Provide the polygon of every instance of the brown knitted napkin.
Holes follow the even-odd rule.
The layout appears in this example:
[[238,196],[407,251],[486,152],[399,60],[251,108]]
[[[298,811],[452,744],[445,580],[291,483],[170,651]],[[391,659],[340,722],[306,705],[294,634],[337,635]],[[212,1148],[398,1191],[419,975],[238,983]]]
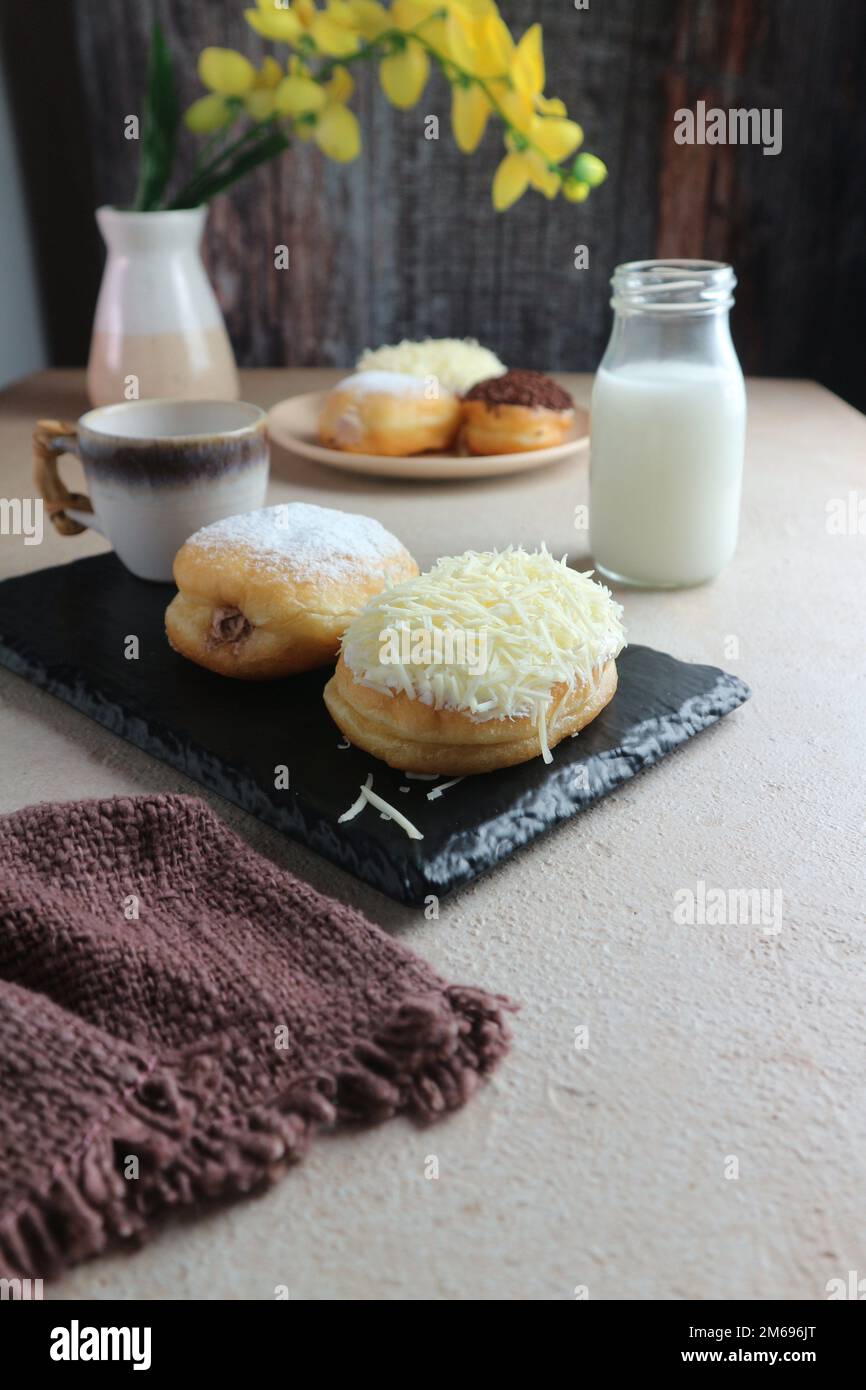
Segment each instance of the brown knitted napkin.
[[380,1121],[403,1110],[424,1121],[461,1105],[507,1048],[506,1001],[473,988],[446,985],[428,966],[356,912],[321,895],[251,850],[199,800],[179,795],[34,806],[0,819],[0,1275],[47,1275],[132,1237],[140,1238],[167,1208],[242,1193],[274,1179],[303,1154],[316,1127],[343,1121]]

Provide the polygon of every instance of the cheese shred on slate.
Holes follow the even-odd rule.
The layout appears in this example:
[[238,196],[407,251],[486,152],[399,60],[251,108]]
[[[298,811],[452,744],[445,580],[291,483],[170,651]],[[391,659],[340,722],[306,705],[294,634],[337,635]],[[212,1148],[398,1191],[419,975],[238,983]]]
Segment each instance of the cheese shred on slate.
[[411,821],[396,808],[379,795],[371,791],[373,776],[368,774],[356,800],[338,819],[338,823],[345,823],[357,817],[367,804],[371,804],[389,817],[404,830],[410,839],[422,840],[424,836]]
[[363,810],[367,803],[365,792],[372,784],[373,779],[372,774],[368,774],[364,786],[361,787],[360,794],[353,804],[338,819],[338,823],[345,823],[355,818]]
[[379,795],[371,791],[368,787],[363,787],[361,791],[362,796],[376,808],[390,816],[392,820],[402,828],[411,839],[421,840],[425,837],[410,820],[392,805]]

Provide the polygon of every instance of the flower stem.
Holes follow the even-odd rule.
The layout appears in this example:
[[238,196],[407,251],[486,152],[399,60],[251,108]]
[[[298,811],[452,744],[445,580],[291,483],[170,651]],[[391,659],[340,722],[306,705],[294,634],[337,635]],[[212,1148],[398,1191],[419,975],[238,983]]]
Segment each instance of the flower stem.
[[219,193],[258,166],[283,153],[291,145],[288,136],[278,128],[274,128],[254,145],[242,154],[222,172],[213,174],[209,178],[187,186],[172,202],[172,208],[194,206],[208,202]]
[[197,177],[209,164],[214,157],[214,153],[226,139],[229,133],[235,125],[240,114],[240,106],[233,110],[229,122],[224,126],[210,135],[203,143],[197,152],[193,172],[193,177]]
[[[193,174],[173,198],[169,206],[175,208],[196,206],[205,202],[257,164],[288,147],[289,142],[286,136],[275,128],[273,118],[251,126],[239,137]],[[260,150],[266,146],[268,154],[260,155]],[[248,162],[251,155],[259,156]],[[222,168],[228,160],[228,169]]]

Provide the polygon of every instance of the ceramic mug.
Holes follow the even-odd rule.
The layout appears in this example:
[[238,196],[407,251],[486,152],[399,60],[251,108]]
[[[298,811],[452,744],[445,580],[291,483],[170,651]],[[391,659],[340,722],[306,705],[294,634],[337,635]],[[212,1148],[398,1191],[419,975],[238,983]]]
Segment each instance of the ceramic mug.
[[[88,411],[74,424],[48,420],[38,421],[33,434],[35,481],[53,525],[61,535],[75,535],[90,527],[108,538],[122,563],[138,578],[155,581],[171,581],[174,556],[185,540],[199,528],[226,517],[259,508],[264,505],[269,463],[265,412],[255,405],[238,401],[151,399],[106,406]],[[90,496],[69,493],[58,473],[58,457],[71,452],[81,459]]]

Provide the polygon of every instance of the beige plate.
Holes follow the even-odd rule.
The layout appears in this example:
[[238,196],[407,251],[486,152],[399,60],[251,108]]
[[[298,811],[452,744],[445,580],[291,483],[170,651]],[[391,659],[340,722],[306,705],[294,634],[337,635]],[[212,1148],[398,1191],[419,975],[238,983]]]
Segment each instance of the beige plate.
[[269,413],[269,432],[273,441],[293,453],[329,466],[372,475],[421,479],[477,478],[535,469],[587,449],[589,439],[589,413],[580,407],[575,407],[575,419],[569,436],[563,443],[536,451],[485,456],[430,453],[399,457],[350,453],[325,447],[318,442],[317,431],[318,419],[327,391],[318,391],[288,398],[274,406]]

